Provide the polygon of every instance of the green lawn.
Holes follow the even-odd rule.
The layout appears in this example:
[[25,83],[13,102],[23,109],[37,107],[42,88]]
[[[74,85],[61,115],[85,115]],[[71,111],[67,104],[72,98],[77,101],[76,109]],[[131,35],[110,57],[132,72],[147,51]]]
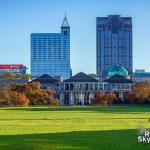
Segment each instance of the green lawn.
[[0,108],[0,149],[8,150],[6,149],[15,150],[51,150],[55,149],[66,150],[150,150],[150,143],[137,143],[138,131],[138,127],[143,126],[146,128],[150,128],[150,122],[148,121],[150,117],[150,107],[73,107],[69,107],[33,107],[23,108],[19,107],[9,108]]

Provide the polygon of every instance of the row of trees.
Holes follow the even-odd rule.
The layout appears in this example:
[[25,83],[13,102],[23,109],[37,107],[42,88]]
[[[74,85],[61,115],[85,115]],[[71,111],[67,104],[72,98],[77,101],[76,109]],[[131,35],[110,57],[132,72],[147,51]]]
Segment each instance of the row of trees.
[[53,90],[52,88],[46,89],[41,89],[40,86],[41,86],[39,82],[33,82],[29,83],[16,83],[12,84],[9,88],[1,88],[0,91],[0,105],[3,106],[13,106],[20,105],[24,106],[33,105],[59,105],[59,101],[58,99],[54,99],[53,95],[55,94],[54,88]]
[[31,75],[29,74],[19,74],[8,72],[5,73],[1,75],[0,76],[1,79],[10,78],[16,78],[27,79],[31,79]]
[[[30,105],[59,105],[59,100],[54,98],[53,96],[55,93],[54,89],[51,88],[47,89],[42,89],[40,88],[41,86],[39,82],[32,82],[30,83],[17,83],[11,84],[11,85],[4,88],[0,88],[0,105],[2,106],[21,105],[25,106]],[[133,92],[128,92],[124,94],[124,100],[119,102],[126,104],[150,104],[150,81],[143,81],[145,82],[140,82],[133,85],[131,91]],[[96,93],[94,98],[91,100],[92,104],[108,105],[113,103],[118,102],[116,94],[109,92],[100,92]],[[14,78],[14,79],[18,78],[25,79],[30,79],[32,75],[26,74],[28,75],[22,75],[8,72],[0,76],[0,79],[10,78]]]
[[113,103],[114,104],[150,104],[150,81],[142,81],[144,82],[135,83],[132,87],[132,88],[131,92],[128,92],[124,93],[123,100],[118,100],[115,94],[113,93],[104,92],[100,92],[96,93],[94,99],[92,99],[92,104],[108,105]]

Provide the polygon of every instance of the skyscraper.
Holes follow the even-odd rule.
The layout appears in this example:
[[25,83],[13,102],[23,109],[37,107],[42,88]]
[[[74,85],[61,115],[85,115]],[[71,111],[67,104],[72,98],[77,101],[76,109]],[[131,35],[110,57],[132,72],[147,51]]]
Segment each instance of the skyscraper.
[[61,33],[32,33],[31,36],[31,72],[32,76],[36,77],[45,74],[47,74],[51,76],[59,76],[65,79],[71,77],[72,72],[71,74],[70,59],[70,27],[67,20],[66,16],[65,15],[61,28]]
[[110,15],[107,17],[97,17],[96,22],[96,35],[97,63],[97,74],[100,75],[107,75],[107,72],[109,68],[115,65],[122,65],[128,70],[129,74],[132,74],[132,18],[130,17],[122,17],[119,15]]

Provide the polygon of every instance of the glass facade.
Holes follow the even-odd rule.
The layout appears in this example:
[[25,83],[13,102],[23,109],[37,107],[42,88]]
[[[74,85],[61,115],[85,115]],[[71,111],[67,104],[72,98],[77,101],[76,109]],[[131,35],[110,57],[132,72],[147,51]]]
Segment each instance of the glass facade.
[[132,18],[130,17],[122,17],[119,15],[110,15],[107,17],[97,17],[96,33],[97,49],[97,74],[100,75],[106,75],[108,71],[108,68],[118,65],[122,65],[128,70],[129,74],[132,74]]
[[61,27],[61,33],[32,33],[31,36],[31,73],[33,77],[42,76],[40,75],[47,74],[51,76],[59,76],[65,79],[71,77],[70,57],[70,28],[66,16],[63,21],[63,23]]

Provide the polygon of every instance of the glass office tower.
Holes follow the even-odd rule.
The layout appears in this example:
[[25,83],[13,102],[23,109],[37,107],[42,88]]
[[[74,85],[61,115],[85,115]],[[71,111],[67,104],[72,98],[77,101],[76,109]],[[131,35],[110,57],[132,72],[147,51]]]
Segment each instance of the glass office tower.
[[47,74],[51,76],[58,76],[64,78],[64,79],[69,78],[71,77],[72,73],[71,74],[70,59],[70,27],[67,20],[66,16],[65,15],[61,28],[61,33],[32,33],[31,36],[31,73],[33,77],[37,77],[43,75],[43,74]]
[[107,75],[108,69],[113,66],[120,65],[124,66],[128,71],[130,75],[131,73],[132,75],[132,18],[130,17],[122,17],[119,15],[110,15],[107,17],[97,17],[96,28],[96,34],[97,54],[97,74],[100,75],[104,76]]

